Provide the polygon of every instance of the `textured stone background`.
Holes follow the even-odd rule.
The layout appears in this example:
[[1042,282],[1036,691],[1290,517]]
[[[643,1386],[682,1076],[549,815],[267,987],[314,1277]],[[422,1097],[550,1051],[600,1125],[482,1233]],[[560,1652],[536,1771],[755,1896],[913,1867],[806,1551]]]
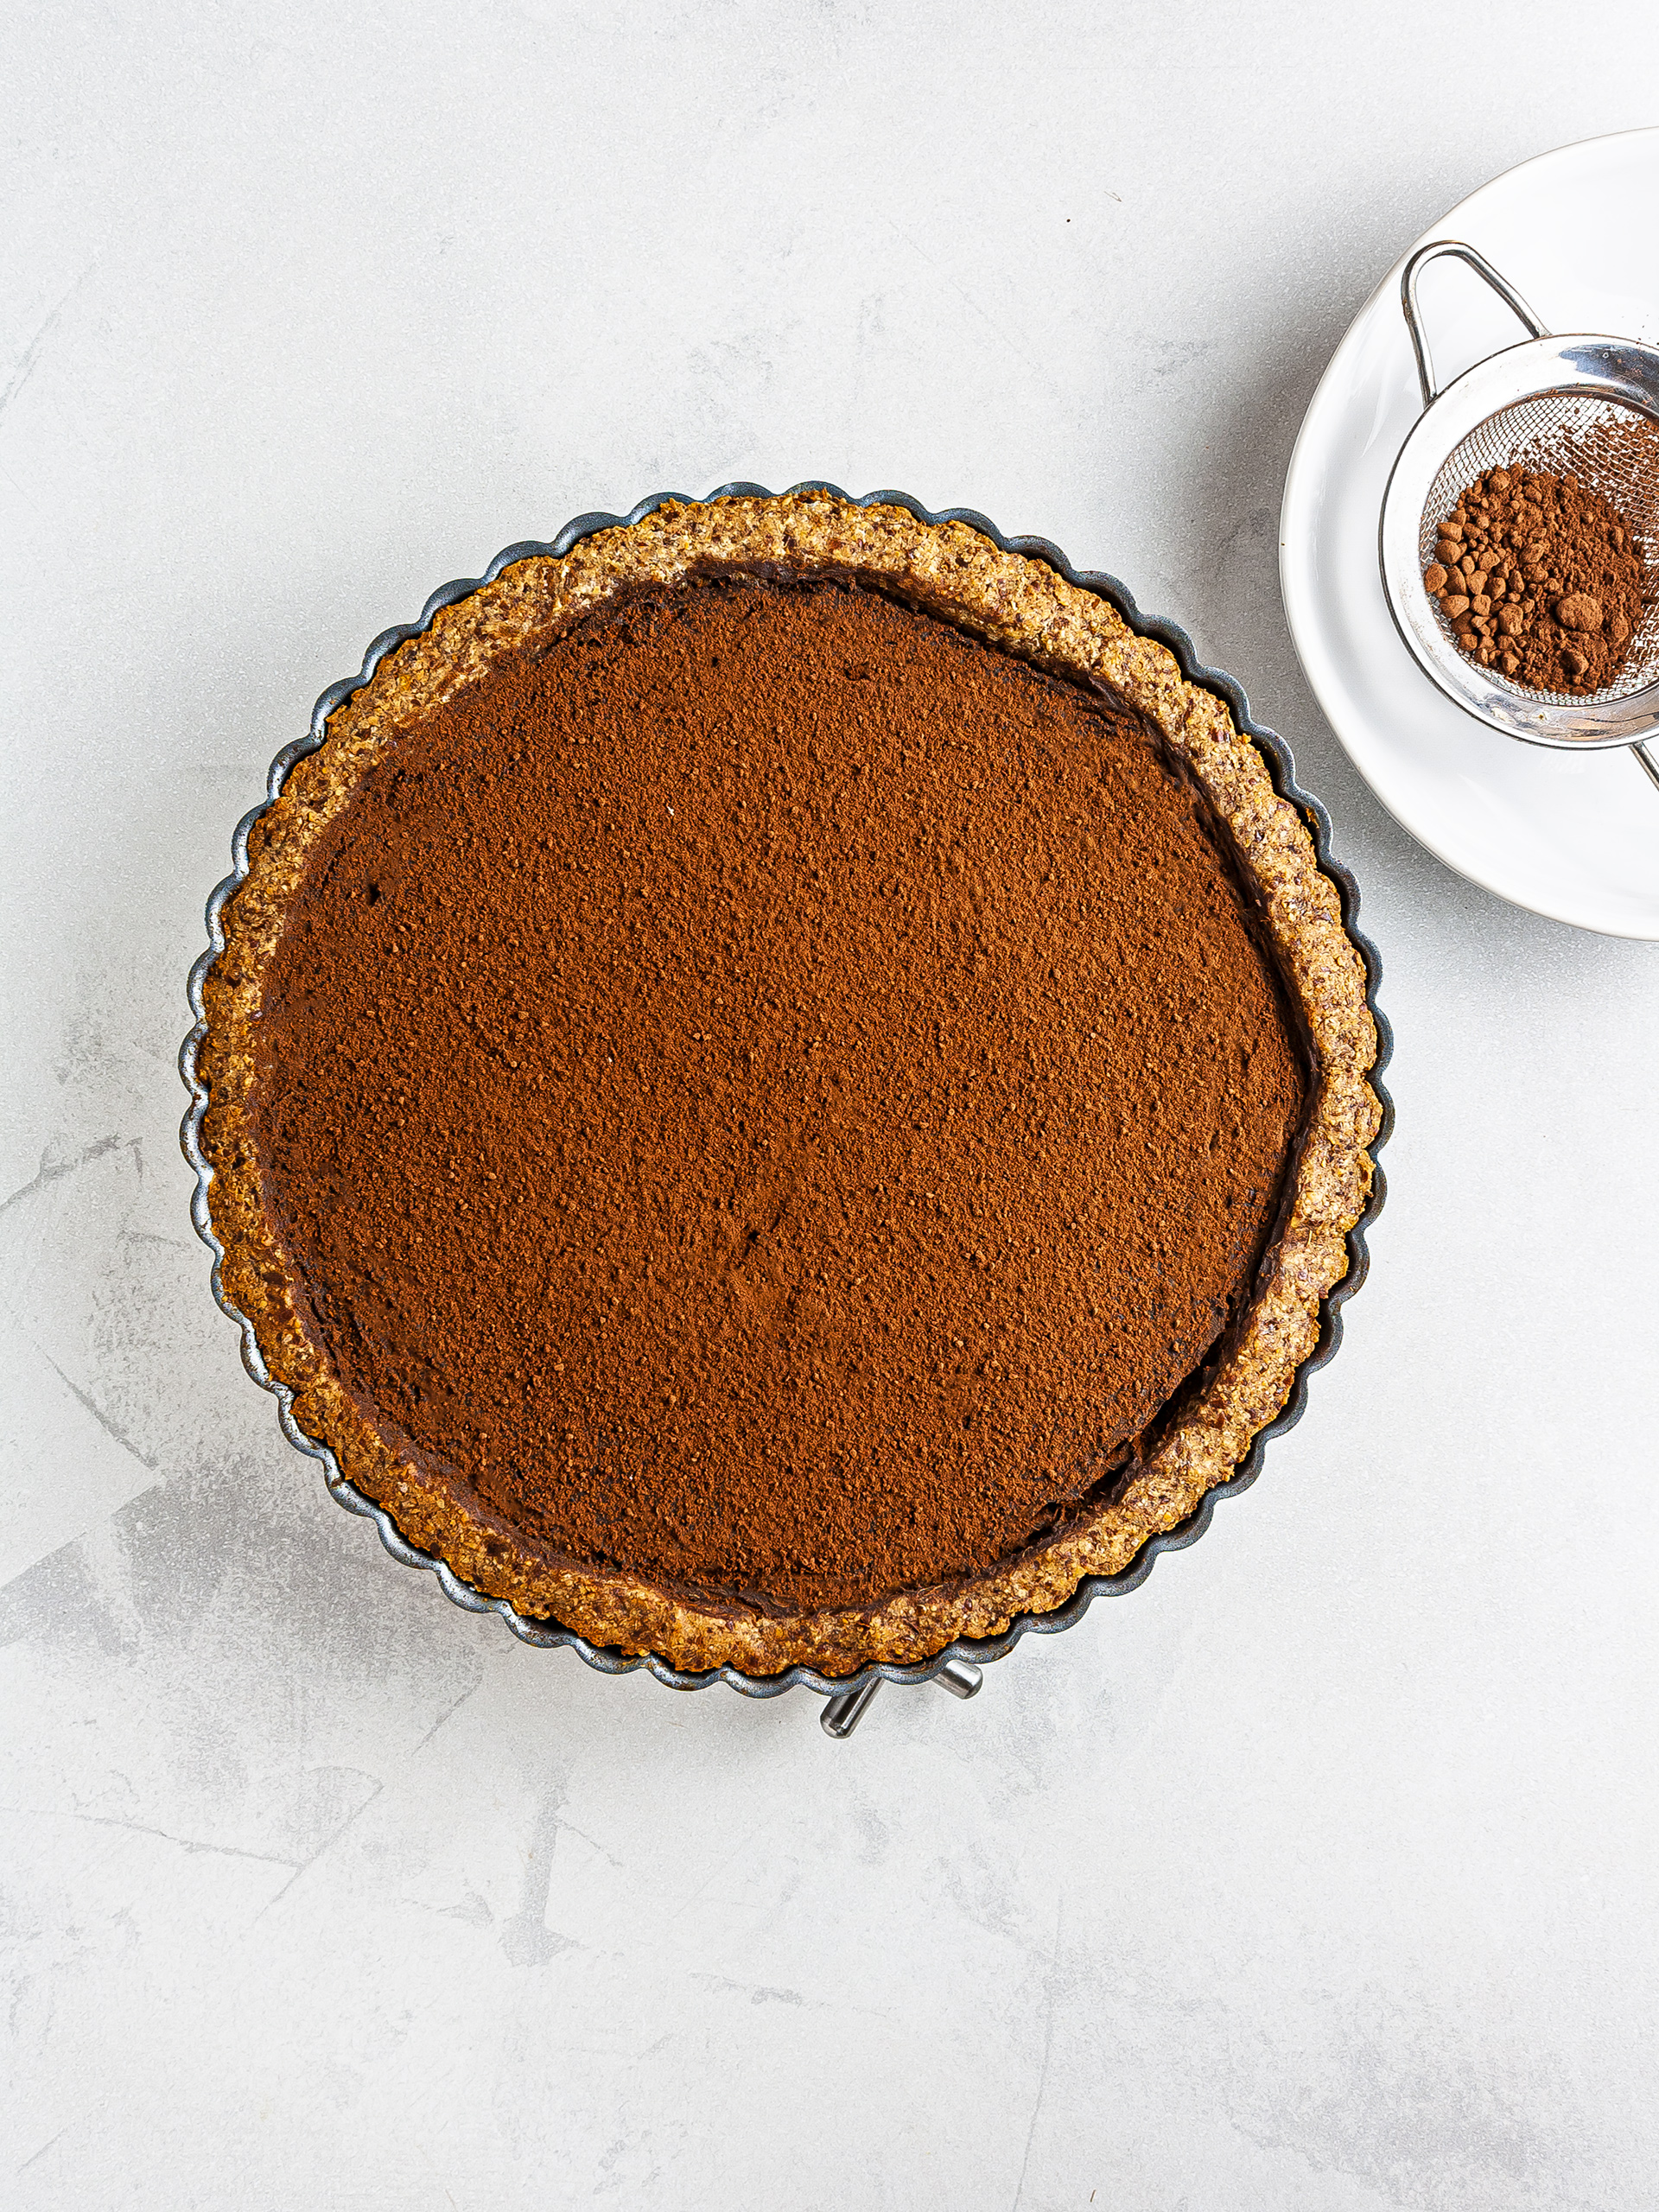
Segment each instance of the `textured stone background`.
[[[116,5],[13,11],[0,78],[0,562],[3,562],[3,1511],[2,2200],[24,2212],[73,2208],[863,2207],[1221,2212],[1530,2212],[1645,2202],[1656,2171],[1656,1303],[1659,950],[1580,935],[1502,906],[1427,859],[1358,783],[1300,681],[1276,594],[1276,504],[1297,422],[1345,323],[1405,242],[1485,177],[1556,143],[1652,120],[1659,47],[1647,7],[1004,6]],[[331,1505],[242,1373],[188,1222],[175,1060],[202,903],[269,757],[375,632],[508,542],[657,488],[816,475],[970,504],[1116,571],[1241,680],[1331,806],[1385,958],[1401,1118],[1373,1274],[1303,1423],[1204,1541],[1058,1643],[1027,1644],[970,1704],[888,1692],[849,1746],[827,1743],[804,1694],[764,1706],[603,1680],[453,1610]]]

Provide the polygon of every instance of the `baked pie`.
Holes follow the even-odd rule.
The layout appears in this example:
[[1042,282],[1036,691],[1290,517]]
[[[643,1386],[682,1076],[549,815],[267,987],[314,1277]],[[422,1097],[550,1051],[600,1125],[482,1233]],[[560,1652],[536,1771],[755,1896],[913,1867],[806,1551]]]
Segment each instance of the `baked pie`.
[[691,1670],[912,1662],[1065,1602],[1084,1576],[1116,1573],[1231,1475],[1287,1398],[1368,1200],[1379,1115],[1365,973],[1307,828],[1226,707],[1097,595],[969,526],[817,493],[676,504],[506,569],[379,662],[256,823],[205,991],[203,1149],[224,1281],[301,1426],[414,1542],[520,1611]]

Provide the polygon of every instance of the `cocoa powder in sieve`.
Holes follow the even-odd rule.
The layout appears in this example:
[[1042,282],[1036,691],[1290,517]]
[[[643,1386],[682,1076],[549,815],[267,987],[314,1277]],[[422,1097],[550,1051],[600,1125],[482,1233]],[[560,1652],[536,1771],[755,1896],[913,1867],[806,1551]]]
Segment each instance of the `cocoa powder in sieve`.
[[1572,473],[1518,466],[1491,468],[1468,485],[1440,525],[1433,560],[1425,571],[1425,586],[1440,606],[1465,655],[1529,688],[1584,696],[1613,684],[1642,621],[1643,578],[1642,553],[1625,519],[1606,499]]
[[255,1125],[266,1194],[304,1288],[305,1324],[385,1436],[551,1557],[631,1571],[734,1605],[837,1607],[976,1573],[1054,1532],[1122,1467],[1249,1293],[1310,1087],[1306,1058],[1213,817],[1143,723],[929,618],[863,591],[748,580],[639,597],[464,690],[384,755],[317,844],[268,976],[257,1055]]

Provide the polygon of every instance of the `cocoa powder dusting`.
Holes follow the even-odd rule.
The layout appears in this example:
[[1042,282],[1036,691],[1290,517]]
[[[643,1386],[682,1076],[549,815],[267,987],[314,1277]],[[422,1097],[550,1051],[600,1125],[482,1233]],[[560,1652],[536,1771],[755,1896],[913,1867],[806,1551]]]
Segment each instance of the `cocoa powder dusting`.
[[306,1325],[385,1434],[534,1547],[738,1605],[840,1607],[978,1573],[1051,1534],[1116,1472],[1239,1311],[1269,1235],[1310,1079],[1211,813],[1140,721],[874,593],[740,579],[640,597],[496,670],[391,747],[320,840],[268,976],[257,1058],[256,1129],[266,1192],[304,1287]]

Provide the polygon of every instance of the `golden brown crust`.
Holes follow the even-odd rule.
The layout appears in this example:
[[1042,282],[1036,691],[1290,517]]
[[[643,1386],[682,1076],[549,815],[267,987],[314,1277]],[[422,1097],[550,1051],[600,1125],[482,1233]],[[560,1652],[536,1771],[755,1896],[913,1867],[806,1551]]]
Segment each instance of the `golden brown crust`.
[[[1377,1049],[1363,969],[1306,828],[1220,699],[1185,680],[1168,651],[1134,634],[1109,603],[960,523],[925,524],[898,506],[861,507],[817,493],[662,506],[638,523],[586,538],[562,558],[530,557],[437,616],[330,715],[325,744],[298,765],[249,838],[249,874],[225,912],[226,945],[204,986],[207,1029],[198,1062],[210,1095],[202,1137],[226,1294],[249,1320],[270,1373],[294,1392],[293,1418],[417,1545],[441,1556],[476,1587],[607,1645],[655,1653],[690,1671],[725,1663],[762,1675],[802,1662],[841,1675],[875,1659],[915,1663],[960,1637],[998,1635],[1015,1614],[1063,1605],[1084,1577],[1122,1572],[1151,1537],[1185,1521],[1206,1491],[1228,1479],[1284,1402],[1317,1338],[1320,1302],[1347,1271],[1346,1237],[1367,1205],[1381,1108],[1367,1078]],[[1102,684],[1154,721],[1223,817],[1263,900],[1268,929],[1315,1046],[1318,1080],[1284,1221],[1229,1354],[1133,1480],[1079,1529],[965,1586],[903,1592],[872,1608],[779,1618],[694,1605],[643,1581],[550,1563],[467,1514],[444,1484],[391,1450],[342,1389],[296,1311],[289,1260],[263,1201],[249,1119],[253,1033],[266,969],[315,836],[347,800],[370,763],[411,723],[484,673],[502,652],[537,641],[630,588],[674,583],[708,569],[759,564],[793,575],[859,575],[1052,672]]]

